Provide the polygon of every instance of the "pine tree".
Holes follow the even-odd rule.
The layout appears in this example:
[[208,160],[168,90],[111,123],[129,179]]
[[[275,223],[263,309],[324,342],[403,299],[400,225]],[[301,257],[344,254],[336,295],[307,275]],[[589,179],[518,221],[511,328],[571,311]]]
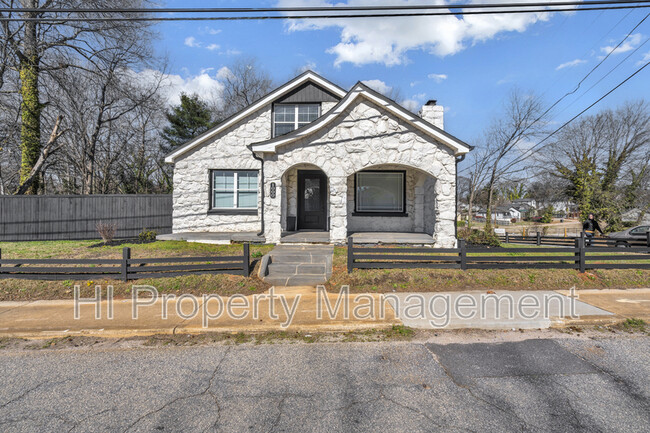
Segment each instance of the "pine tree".
[[174,107],[165,115],[170,125],[163,129],[162,136],[166,143],[162,144],[161,147],[164,153],[169,153],[178,147],[184,144],[193,138],[205,132],[218,122],[213,121],[212,113],[207,103],[201,100],[198,94],[188,95],[182,93],[180,105]]

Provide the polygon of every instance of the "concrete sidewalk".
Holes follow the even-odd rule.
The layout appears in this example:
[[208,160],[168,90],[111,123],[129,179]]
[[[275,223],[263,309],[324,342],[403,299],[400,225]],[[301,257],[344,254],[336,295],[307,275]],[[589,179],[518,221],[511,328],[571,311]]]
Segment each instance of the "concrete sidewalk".
[[[423,293],[351,294],[349,300],[349,316],[345,316],[344,303],[334,315],[327,310],[335,311],[338,293],[327,293],[327,304],[320,295],[321,319],[317,312],[319,295],[317,289],[308,287],[277,288],[274,300],[269,299],[269,294],[223,298],[224,307],[232,302],[232,311],[243,318],[230,317],[224,314],[217,318],[220,303],[213,299],[197,298],[196,305],[190,299],[159,301],[152,304],[139,306],[137,319],[133,317],[134,302],[130,299],[116,300],[112,302],[113,318],[108,318],[109,304],[105,299],[100,306],[99,317],[95,318],[96,304],[80,304],[78,320],[74,318],[74,301],[0,302],[0,337],[44,338],[77,335],[116,337],[162,334],[214,332],[258,332],[285,331],[319,332],[328,331],[355,331],[371,329],[386,329],[398,324],[418,329],[532,329],[579,324],[610,323],[628,318],[650,319],[650,289],[577,291],[578,298],[572,304],[567,292],[537,291],[522,291]],[[417,305],[420,301],[424,307],[418,312]],[[578,317],[571,317],[572,310]],[[190,317],[194,309],[196,314]]]

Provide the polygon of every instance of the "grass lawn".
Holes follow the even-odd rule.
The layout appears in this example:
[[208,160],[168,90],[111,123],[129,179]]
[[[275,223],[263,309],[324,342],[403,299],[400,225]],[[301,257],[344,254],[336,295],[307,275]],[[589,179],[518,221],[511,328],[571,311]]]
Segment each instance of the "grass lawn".
[[[271,286],[257,278],[260,257],[272,249],[273,245],[250,245],[251,258],[255,267],[249,278],[235,275],[217,274],[202,274],[153,279],[132,280],[127,283],[111,279],[100,279],[93,281],[44,281],[9,279],[0,279],[0,301],[39,299],[72,299],[74,285],[81,286],[82,297],[94,297],[95,285],[101,285],[104,290],[108,284],[113,286],[116,299],[130,297],[132,285],[150,285],[156,287],[160,293],[173,293],[178,295],[186,293],[196,294],[211,293],[223,295],[231,295],[237,293],[249,294],[262,293]],[[32,259],[65,258],[88,259],[93,258],[118,259],[122,257],[122,247],[131,247],[131,258],[145,258],[223,255],[240,255],[242,250],[242,245],[219,245],[192,243],[181,241],[159,241],[148,243],[116,243],[104,246],[100,241],[45,241],[43,242],[0,242],[2,257],[8,259],[30,258]]]
[[[573,269],[542,269],[468,270],[464,271],[455,269],[355,269],[351,274],[347,274],[347,248],[337,247],[334,254],[332,277],[327,285],[329,290],[339,290],[342,285],[349,285],[351,292],[375,292],[379,293],[398,292],[432,292],[474,290],[547,290],[568,289],[574,286],[578,289],[633,288],[650,287],[650,270],[627,269],[605,270],[588,270],[584,275]],[[513,251],[501,255],[524,256],[567,256],[568,262],[574,259],[565,253],[521,253],[516,250],[520,248],[538,248],[531,246],[502,244]],[[650,263],[650,259],[642,262]]]
[[[349,285],[352,292],[429,292],[475,290],[544,290],[567,289],[573,286],[580,289],[623,288],[650,287],[650,270],[598,270],[580,274],[577,270],[561,269],[554,270],[532,269],[485,270],[390,269],[356,270],[351,274],[347,273],[347,248],[337,246],[334,251],[333,275],[327,286],[329,290],[339,290],[342,285]],[[150,285],[156,287],[160,293],[173,293],[178,295],[186,293],[231,295],[236,293],[249,294],[261,293],[271,287],[257,277],[259,257],[273,249],[273,245],[251,245],[251,254],[256,266],[249,278],[233,275],[214,275],[204,274],[132,281],[125,283],[115,280],[80,281],[37,281],[10,279],[0,280],[0,301],[46,299],[72,299],[74,285],[80,285],[83,297],[94,297],[94,285],[113,285],[116,298],[131,297],[132,285]],[[0,243],[3,258],[96,258],[121,259],[123,246],[131,246],[132,258],[144,258],[217,255],[236,255],[241,253],[242,245],[218,245],[191,243],[180,241],[158,241],[144,244],[132,243],[121,243],[105,246],[98,241],[51,241],[47,242],[8,242]],[[553,253],[519,253],[517,249],[535,247],[519,245],[503,245],[513,250],[506,255],[557,255]]]

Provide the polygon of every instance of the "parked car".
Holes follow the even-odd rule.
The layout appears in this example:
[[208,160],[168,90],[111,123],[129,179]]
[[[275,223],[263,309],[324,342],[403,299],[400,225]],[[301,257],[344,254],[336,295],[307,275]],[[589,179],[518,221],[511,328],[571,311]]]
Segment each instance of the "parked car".
[[616,240],[616,246],[626,247],[629,246],[647,246],[647,233],[650,232],[650,226],[642,225],[643,226],[638,226],[622,231],[611,233],[608,236],[608,237]]

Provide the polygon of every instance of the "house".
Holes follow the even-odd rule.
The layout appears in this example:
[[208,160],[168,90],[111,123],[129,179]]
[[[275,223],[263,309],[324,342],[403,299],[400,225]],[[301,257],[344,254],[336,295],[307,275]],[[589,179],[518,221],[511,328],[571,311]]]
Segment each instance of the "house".
[[425,233],[433,245],[443,247],[455,246],[456,194],[456,165],[472,147],[443,130],[443,108],[430,100],[418,116],[360,82],[347,91],[311,71],[307,71],[168,155],[164,161],[174,164],[173,231],[176,235],[218,234],[235,239],[254,235],[270,243],[281,243],[284,238],[297,231],[320,232],[319,242],[344,243],[349,233],[362,232]]
[[[512,218],[519,218],[514,215],[518,215],[518,211],[510,206],[496,206],[491,209],[491,217],[492,221],[496,221],[500,223],[505,223],[509,224]],[[487,209],[481,208],[476,212],[475,216],[481,219],[487,218]]]

